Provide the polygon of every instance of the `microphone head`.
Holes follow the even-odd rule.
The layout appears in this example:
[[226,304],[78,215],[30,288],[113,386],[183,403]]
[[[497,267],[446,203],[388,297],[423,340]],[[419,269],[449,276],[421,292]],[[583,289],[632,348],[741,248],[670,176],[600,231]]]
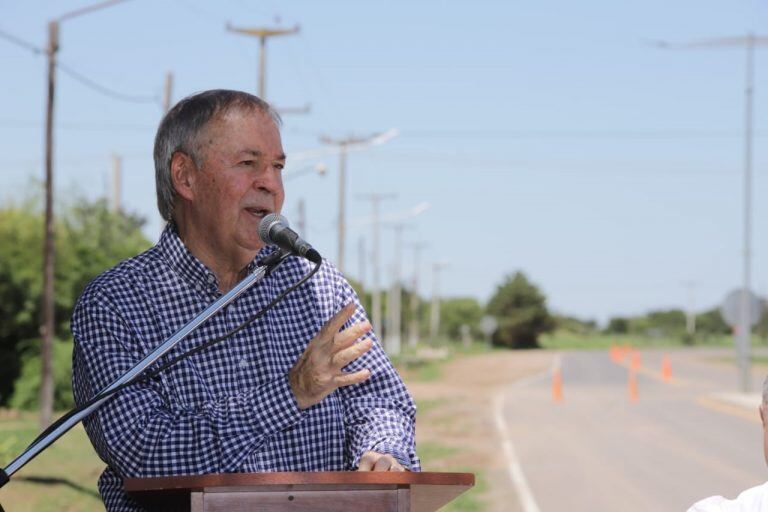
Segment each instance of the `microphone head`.
[[282,225],[286,227],[290,226],[288,220],[283,216],[277,213],[271,213],[263,218],[259,225],[258,232],[260,238],[267,244],[275,244],[271,236],[271,230],[277,225]]

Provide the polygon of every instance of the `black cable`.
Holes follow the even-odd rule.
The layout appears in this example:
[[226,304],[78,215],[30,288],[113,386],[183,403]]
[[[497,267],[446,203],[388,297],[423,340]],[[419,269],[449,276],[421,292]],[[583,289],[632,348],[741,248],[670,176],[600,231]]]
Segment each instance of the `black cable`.
[[43,438],[73,416],[97,402],[110,397],[127,386],[154,378],[160,373],[185,358],[223,341],[242,330],[251,323],[264,315],[286,296],[310,279],[320,269],[321,263],[317,263],[313,269],[304,277],[281,293],[263,308],[230,331],[201,345],[193,348],[183,353],[156,369],[151,371],[147,370],[110,391],[106,393],[97,395],[69,412],[60,418],[41,433],[30,443],[25,451],[29,450]]
[[57,68],[61,70],[80,83],[110,98],[122,101],[134,103],[159,103],[159,96],[130,95],[115,91],[97,83],[91,79],[74,70],[60,61],[56,63]]
[[31,51],[37,55],[47,53],[42,49],[33,44],[13,35],[2,30],[0,30],[0,37],[17,45]]

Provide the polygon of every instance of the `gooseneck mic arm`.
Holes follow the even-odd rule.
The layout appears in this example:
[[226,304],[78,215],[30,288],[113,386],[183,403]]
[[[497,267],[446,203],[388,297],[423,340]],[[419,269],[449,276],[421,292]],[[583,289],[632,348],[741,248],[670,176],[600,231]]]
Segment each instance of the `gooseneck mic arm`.
[[101,407],[114,393],[117,389],[140,379],[149,368],[208,319],[229,304],[275,269],[290,253],[282,251],[276,251],[270,255],[250,274],[168,338],[126,373],[95,395],[83,409],[67,415],[42,434],[23,452],[6,467],[0,470],[0,487],[6,484],[12,475],[87,416]]

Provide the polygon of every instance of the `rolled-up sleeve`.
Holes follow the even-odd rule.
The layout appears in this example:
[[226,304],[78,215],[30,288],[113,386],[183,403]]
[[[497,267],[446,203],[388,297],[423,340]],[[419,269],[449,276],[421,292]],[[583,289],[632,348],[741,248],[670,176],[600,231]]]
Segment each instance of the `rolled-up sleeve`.
[[[371,377],[361,384],[340,388],[344,406],[345,422],[348,440],[347,447],[347,459],[351,469],[356,469],[363,454],[368,450],[391,455],[405,467],[413,471],[420,471],[420,462],[415,449],[415,426],[416,408],[413,400],[399,375],[386,354],[375,333],[371,332],[367,335],[373,339],[373,346],[366,354],[348,365],[344,370],[352,372],[365,368],[371,370]],[[344,328],[355,323],[368,320],[355,292],[347,282],[339,276],[340,284],[336,291],[337,309],[350,302],[355,302],[357,309]]]

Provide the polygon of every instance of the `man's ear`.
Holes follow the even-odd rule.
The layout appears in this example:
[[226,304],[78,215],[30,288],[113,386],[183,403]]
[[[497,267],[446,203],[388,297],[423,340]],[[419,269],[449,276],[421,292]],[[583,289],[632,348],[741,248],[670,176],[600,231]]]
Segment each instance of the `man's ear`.
[[197,168],[192,158],[185,153],[178,151],[172,155],[170,169],[173,186],[179,196],[187,200],[193,200],[195,189],[194,185],[196,177]]

